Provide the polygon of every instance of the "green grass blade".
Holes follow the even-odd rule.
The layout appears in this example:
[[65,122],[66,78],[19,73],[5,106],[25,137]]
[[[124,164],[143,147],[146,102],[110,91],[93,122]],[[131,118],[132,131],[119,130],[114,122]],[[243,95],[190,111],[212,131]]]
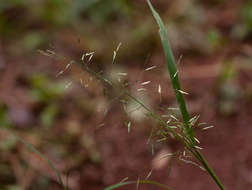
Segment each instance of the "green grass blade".
[[159,27],[159,31],[163,48],[164,50],[165,55],[169,73],[176,98],[178,103],[179,103],[179,107],[184,121],[186,128],[187,134],[193,145],[195,141],[194,136],[192,128],[190,126],[189,119],[190,121],[190,116],[187,110],[185,102],[183,95],[180,90],[181,90],[180,84],[177,72],[177,69],[173,53],[169,44],[168,36],[164,25],[158,13],[156,12],[151,3],[150,0],[147,0],[147,2],[157,23]]
[[171,190],[170,188],[165,185],[159,183],[154,181],[148,180],[140,180],[136,181],[133,181],[123,182],[116,184],[115,184],[104,189],[105,190],[113,190],[126,185],[135,184],[139,183],[140,184],[151,184],[166,190]]
[[18,136],[11,131],[7,129],[6,129],[10,134],[14,136],[17,140],[23,143],[27,148],[28,149],[33,152],[34,152],[43,158],[50,166],[54,171],[56,173],[58,180],[60,184],[63,188],[63,190],[67,190],[67,188],[64,184],[60,173],[55,166],[51,160],[37,149],[31,144],[26,141],[22,138]]
[[175,76],[175,73],[177,73],[177,68],[176,66],[174,57],[168,40],[168,36],[163,23],[158,13],[156,12],[151,3],[150,0],[147,0],[147,2],[157,23],[158,24],[160,29],[159,31],[163,48],[165,53],[167,63],[170,76],[175,94],[177,100],[179,104],[180,110],[187,130],[187,134],[191,142],[191,144],[186,144],[186,145],[189,150],[194,156],[195,158],[199,160],[214,180],[220,189],[223,190],[225,189],[221,182],[218,178],[214,172],[210,167],[203,155],[201,154],[199,150],[194,151],[192,148],[195,144],[194,136],[192,128],[191,128],[189,120],[190,120],[190,116],[187,110],[185,102],[180,86],[178,75]]

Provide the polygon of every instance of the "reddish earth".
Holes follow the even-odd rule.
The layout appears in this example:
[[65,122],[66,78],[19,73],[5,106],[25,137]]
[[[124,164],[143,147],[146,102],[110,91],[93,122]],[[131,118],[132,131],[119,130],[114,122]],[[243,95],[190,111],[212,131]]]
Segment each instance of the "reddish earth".
[[[102,113],[97,113],[88,119],[84,119],[81,113],[74,107],[64,100],[63,104],[71,109],[64,110],[66,116],[65,121],[70,118],[74,118],[79,122],[84,121],[81,125],[83,129],[81,133],[89,135],[94,139],[96,148],[100,155],[101,159],[101,163],[96,163],[90,159],[80,164],[75,168],[69,168],[69,185],[76,189],[99,190],[104,188],[109,185],[119,182],[127,176],[130,180],[144,179],[154,166],[152,173],[149,179],[154,180],[169,186],[173,189],[180,190],[190,189],[197,190],[207,190],[218,189],[215,183],[207,174],[198,167],[175,160],[167,159],[164,163],[157,159],[157,155],[162,155],[168,152],[174,152],[182,148],[177,142],[169,141],[165,144],[155,146],[156,155],[152,155],[150,147],[147,143],[151,128],[156,124],[148,119],[139,123],[133,121],[131,131],[129,134],[124,122],[128,120],[122,112],[122,108],[118,103],[113,103],[105,118],[103,118]],[[252,103],[251,98],[241,98],[235,102],[236,110],[232,115],[226,116],[221,115],[218,110],[219,99],[217,95],[217,81],[220,68],[216,59],[205,61],[201,57],[201,62],[207,62],[200,65],[190,64],[190,60],[185,60],[184,67],[181,67],[181,82],[184,89],[191,94],[188,98],[188,106],[191,114],[200,113],[201,117],[200,121],[205,121],[216,127],[206,131],[196,131],[196,134],[201,143],[202,151],[218,176],[222,181],[226,188],[231,190],[248,189],[252,188],[252,149],[251,145],[252,133],[251,125],[252,119]],[[160,83],[165,90],[165,86],[170,86],[168,75],[155,71],[150,74],[139,77],[143,81],[152,79],[153,83],[149,88],[152,106],[165,104],[170,106],[174,104],[173,92],[170,87],[163,92],[161,104],[157,93],[156,86]],[[17,64],[10,64],[2,75],[2,80],[5,91],[1,93],[1,97],[5,98],[6,102],[12,102],[15,98],[7,95],[14,93],[19,93],[24,95],[22,91],[23,87],[17,88],[16,83],[19,77],[28,71],[23,70],[22,66],[13,67]],[[250,71],[241,71],[237,81],[241,85],[251,83]],[[149,185],[140,185],[139,189],[152,190],[159,188]],[[138,69],[131,68],[129,72],[132,78],[137,77]],[[97,130],[93,127],[104,121],[105,125]],[[76,88],[73,93],[86,93],[85,90]],[[122,187],[119,189],[135,189],[136,185]],[[198,71],[201,71],[199,75],[194,74],[196,66]],[[27,105],[29,110],[29,103],[26,102],[21,105]],[[76,151],[88,151],[77,148]],[[60,121],[57,125],[65,124]],[[67,160],[62,163],[68,165]],[[56,186],[52,186],[51,189],[56,189]],[[18,97],[24,100],[26,97]],[[244,93],[247,89],[242,89]],[[12,72],[11,76],[8,72]]]
[[[251,139],[252,135],[251,130],[252,113],[251,100],[246,101],[241,99],[238,103],[238,107],[235,114],[228,116],[222,116],[217,111],[218,100],[215,94],[216,84],[216,76],[202,77],[189,77],[182,81],[184,85],[189,92],[193,92],[193,97],[189,97],[189,104],[194,113],[201,113],[201,121],[205,121],[216,127],[207,131],[197,131],[197,135],[201,142],[201,146],[204,147],[203,153],[227,189],[250,189],[252,186],[252,156]],[[100,167],[91,166],[83,167],[83,176],[81,180],[85,188],[97,190],[110,184],[116,183],[127,177],[132,180],[144,179],[152,168],[155,157],[151,155],[151,151],[149,147],[146,143],[148,138],[148,132],[146,133],[146,128],[152,128],[148,123],[136,125],[130,134],[128,134],[120,115],[116,109],[110,112],[106,120],[106,126],[95,133],[96,138],[99,143],[99,148],[104,161]],[[199,190],[218,189],[213,180],[202,170],[192,165],[175,161],[172,165],[171,172],[169,172],[169,161],[161,168],[156,170],[154,169],[150,178],[178,190],[191,189]],[[165,150],[175,150],[180,147],[175,143],[170,142],[157,148],[157,154]],[[157,189],[157,187],[151,187],[151,185],[140,185],[140,189]],[[132,189],[137,188],[133,185],[119,189]],[[174,101],[173,99],[168,97],[166,101],[170,103]],[[202,67],[213,67],[212,63]],[[188,70],[183,72],[189,72],[191,66],[188,66]],[[205,70],[205,72],[211,72],[211,70]]]
[[[154,124],[148,120],[140,124],[133,122],[132,131],[128,133],[124,123],[127,118],[121,114],[121,107],[115,103],[104,120],[105,126],[97,130],[93,130],[93,126],[88,129],[95,139],[102,158],[102,163],[98,165],[90,163],[83,165],[80,171],[80,185],[81,189],[97,190],[118,182],[127,177],[131,180],[144,179],[148,174],[153,166],[157,168],[153,170],[150,179],[160,182],[178,190],[191,189],[199,190],[218,189],[215,183],[204,171],[193,165],[167,159],[166,163],[158,163],[154,161],[158,155],[176,151],[181,148],[177,142],[169,141],[167,144],[159,145],[155,148],[156,155],[152,156],[151,150],[147,143],[151,128]],[[235,103],[236,107],[235,113],[228,116],[221,115],[218,111],[219,100],[217,95],[218,83],[217,81],[220,68],[216,59],[208,59],[205,64],[198,66],[199,75],[193,74],[197,65],[188,63],[185,61],[181,76],[184,90],[185,89],[192,94],[188,98],[189,111],[193,114],[201,113],[201,121],[205,121],[216,127],[206,132],[198,130],[196,133],[204,150],[202,151],[215,171],[227,189],[250,189],[252,186],[252,177],[251,130],[250,124],[251,122],[252,105],[251,98],[247,99],[241,99]],[[157,84],[150,85],[151,105],[161,105],[158,95],[153,95],[156,90],[156,86],[159,82],[162,86],[170,85],[168,76],[155,71],[153,75],[142,76],[141,80],[145,81],[150,79]],[[172,89],[168,88],[162,98],[162,102],[166,105],[173,105],[174,101]],[[241,84],[250,82],[252,78],[247,75],[247,71],[243,71],[239,76],[238,80]],[[140,189],[158,189],[150,185],[140,185]],[[134,189],[136,185],[121,187],[120,189]],[[136,77],[137,70],[132,69],[132,78]],[[160,167],[155,166],[161,164]]]

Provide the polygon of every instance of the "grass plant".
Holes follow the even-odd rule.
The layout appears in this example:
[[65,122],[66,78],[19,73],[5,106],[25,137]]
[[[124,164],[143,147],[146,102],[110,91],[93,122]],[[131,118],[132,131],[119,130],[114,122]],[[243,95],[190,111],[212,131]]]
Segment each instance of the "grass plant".
[[[223,185],[203,155],[200,151],[201,148],[196,145],[196,139],[193,132],[193,127],[198,117],[191,118],[187,110],[183,94],[188,94],[181,90],[179,78],[178,71],[174,57],[173,53],[170,46],[167,33],[164,25],[158,13],[156,12],[151,3],[150,0],[147,0],[148,5],[159,27],[159,32],[166,59],[168,70],[172,84],[172,85],[177,102],[178,102],[180,111],[183,118],[183,122],[178,122],[178,128],[180,128],[180,133],[172,128],[161,118],[133,96],[126,92],[128,96],[139,104],[146,109],[150,116],[155,119],[167,129],[171,132],[172,135],[184,145],[185,150],[191,154],[194,158],[194,159],[200,163],[200,167],[208,172],[219,188],[219,189],[223,190],[225,189]],[[114,189],[124,184],[126,185],[126,181],[121,185],[120,184],[113,186],[108,190]],[[163,133],[165,135],[167,134]],[[195,162],[190,162],[193,163]]]
[[184,144],[186,149],[190,152],[195,159],[199,161],[216,183],[221,190],[225,189],[223,185],[210,166],[200,151],[195,145],[195,140],[192,127],[190,124],[190,117],[186,108],[185,101],[181,90],[180,87],[178,75],[174,76],[178,71],[176,67],[175,61],[174,58],[170,45],[169,46],[168,36],[163,23],[158,13],[156,12],[151,3],[150,0],[147,0],[147,2],[160,29],[159,30],[161,40],[165,54],[168,67],[168,69],[172,83],[174,91],[177,101],[179,104],[180,111],[183,117],[186,130],[185,138],[189,139],[189,143],[186,139],[183,143]]
[[[104,86],[110,88],[116,88],[120,90],[119,99],[125,97],[135,102],[144,109],[147,113],[147,115],[157,121],[162,127],[158,130],[158,134],[161,138],[166,140],[169,137],[175,138],[184,146],[184,150],[190,154],[194,158],[197,163],[190,161],[186,161],[189,163],[193,163],[208,172],[219,188],[219,189],[223,190],[225,189],[221,182],[213,170],[209,165],[207,161],[200,151],[201,148],[197,146],[198,141],[194,135],[193,128],[199,117],[197,116],[191,118],[188,112],[186,107],[186,103],[183,95],[187,93],[181,89],[180,84],[178,71],[171,47],[170,48],[168,37],[163,23],[158,13],[156,12],[151,3],[150,0],[147,0],[147,3],[159,27],[159,32],[166,59],[168,70],[172,84],[174,92],[183,120],[184,121],[172,121],[167,123],[162,117],[157,114],[150,108],[137,98],[131,94],[126,85],[117,84],[105,78],[102,74],[91,69],[88,64],[83,64],[83,62],[71,60],[71,64],[75,64],[81,67],[84,71],[88,73],[100,81],[101,81]],[[26,145],[28,149],[36,153],[40,156],[45,159],[57,175],[60,184],[64,190],[68,189],[64,184],[60,172],[56,168],[54,164],[43,154],[30,144],[23,139],[13,134],[17,139]],[[125,185],[136,184],[150,184],[154,185],[163,189],[170,190],[170,188],[157,182],[149,180],[140,180],[135,181],[124,181],[106,188],[104,190],[112,190],[120,187]],[[42,54],[53,57],[58,59],[62,59],[62,56],[58,56],[53,52],[48,52],[40,51]],[[115,56],[113,56],[113,63],[115,59]],[[181,156],[181,160],[183,160],[182,155]],[[67,60],[64,57],[63,60]]]

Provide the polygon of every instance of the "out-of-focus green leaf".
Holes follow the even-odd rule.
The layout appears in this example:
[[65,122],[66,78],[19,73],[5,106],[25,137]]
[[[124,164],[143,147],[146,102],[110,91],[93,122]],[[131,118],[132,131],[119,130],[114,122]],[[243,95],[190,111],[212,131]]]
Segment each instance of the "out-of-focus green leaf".
[[242,17],[249,31],[251,31],[252,29],[252,3],[250,0],[250,2],[245,4],[242,10]]
[[9,185],[5,187],[5,190],[22,190],[22,188],[20,186],[16,185]]
[[244,4],[241,10],[241,22],[235,25],[232,31],[232,35],[237,38],[240,39],[242,39],[250,35],[251,35],[252,31],[252,5],[251,1],[249,2]]
[[57,104],[49,104],[42,112],[40,116],[41,117],[41,121],[43,125],[43,126],[47,127],[51,127],[53,124],[57,115],[59,112],[59,106],[58,108]]
[[214,29],[213,29],[209,31],[208,34],[208,40],[210,45],[213,50],[214,50],[220,46],[221,44],[222,38],[221,40],[221,35],[218,30]]
[[73,3],[72,14],[74,14],[76,16],[80,16],[81,13],[85,11],[93,5],[99,2],[100,1],[102,0],[84,0],[86,1],[80,0],[75,0]]
[[13,137],[7,137],[0,141],[0,150],[4,151],[8,151],[12,149],[16,146],[17,140]]
[[63,83],[59,82],[57,83],[50,80],[49,79],[49,78],[44,75],[41,75],[40,74],[32,76],[30,81],[31,81],[32,88],[31,92],[33,96],[37,101],[46,102],[48,103],[49,102],[53,100],[55,100],[63,96],[66,91],[65,86]]
[[238,83],[237,82],[237,69],[233,63],[229,62],[228,62],[223,65],[223,66],[222,70],[220,74],[218,93],[219,95],[219,106],[218,108],[221,114],[228,116],[237,112],[238,106],[237,108],[238,102],[242,95],[242,91]]
[[60,25],[64,24],[69,23],[71,19],[70,15],[70,11],[71,5],[69,1],[63,0],[56,0],[50,1],[52,0],[46,0],[43,4],[42,11],[42,15],[41,15],[44,20],[54,25]]
[[8,0],[6,1],[4,0],[4,4],[2,0],[2,3],[0,3],[0,14],[4,11],[11,8],[21,6],[27,5],[32,1],[30,0]]
[[237,69],[234,64],[230,63],[231,62],[227,62],[223,64],[223,66],[222,70],[220,74],[220,78],[221,82],[224,82],[225,81],[234,79],[237,75]]
[[2,104],[0,104],[0,127],[8,127],[12,124],[11,123],[9,116],[7,112],[7,108]]
[[[11,52],[17,55],[23,55],[24,53],[29,54],[39,48],[39,47],[47,42],[47,36],[41,32],[37,32],[35,31],[33,32],[27,32],[22,38],[18,39],[16,39],[15,43],[10,43],[10,48]],[[8,31],[3,31],[6,29],[2,30],[3,34],[7,34],[8,36]],[[11,30],[12,26],[5,26],[9,29],[6,30]],[[1,31],[1,23],[0,25],[0,33]]]
[[40,44],[44,42],[44,38],[43,34],[35,32],[30,32],[32,33],[29,33],[24,37],[23,42],[23,46],[26,50],[30,51],[28,50],[33,50],[39,47]]
[[100,24],[105,22],[111,17],[109,16],[122,15],[126,16],[130,14],[130,10],[131,10],[130,6],[128,2],[124,0],[118,0],[116,1],[112,0],[108,0],[106,1],[101,1],[97,3],[92,5],[87,11],[88,16],[95,22]]

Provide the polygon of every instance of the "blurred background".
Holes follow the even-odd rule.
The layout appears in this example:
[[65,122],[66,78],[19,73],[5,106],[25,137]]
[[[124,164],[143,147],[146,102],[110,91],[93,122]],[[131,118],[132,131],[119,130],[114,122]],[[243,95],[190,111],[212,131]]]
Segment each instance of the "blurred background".
[[[139,106],[130,101],[126,103],[118,96],[119,92],[106,88],[92,76],[75,65],[70,60],[83,61],[98,72],[102,72],[103,76],[118,83],[128,83],[130,92],[159,114],[170,114],[167,108],[177,106],[171,86],[158,33],[158,29],[145,0],[0,0],[0,128],[7,128],[33,145],[52,160],[71,190],[98,190],[127,178],[130,180],[145,179],[151,171],[149,178],[165,184],[177,190],[191,189],[198,190],[218,189],[213,181],[206,173],[196,166],[182,162],[175,158],[159,159],[165,154],[181,150],[180,144],[171,139],[161,143],[151,138],[152,143],[147,143],[152,129],[158,125],[146,116]],[[196,136],[201,142],[202,151],[226,187],[231,190],[252,189],[252,130],[251,126],[252,118],[252,2],[248,0],[204,0],[155,0],[153,4],[164,20],[175,57],[179,64],[179,75],[183,90],[191,94],[186,96],[188,109],[192,117],[200,113],[200,121],[216,126],[206,131],[196,130]],[[4,130],[0,130],[0,190],[54,190],[61,189],[57,182],[57,177],[48,164],[38,155],[31,152],[12,135]],[[149,185],[140,185],[139,189],[151,190],[156,188]],[[121,189],[137,188],[133,185]],[[83,53],[92,53],[83,57]],[[60,59],[51,58],[59,55]],[[153,68],[147,72],[145,68]]]

